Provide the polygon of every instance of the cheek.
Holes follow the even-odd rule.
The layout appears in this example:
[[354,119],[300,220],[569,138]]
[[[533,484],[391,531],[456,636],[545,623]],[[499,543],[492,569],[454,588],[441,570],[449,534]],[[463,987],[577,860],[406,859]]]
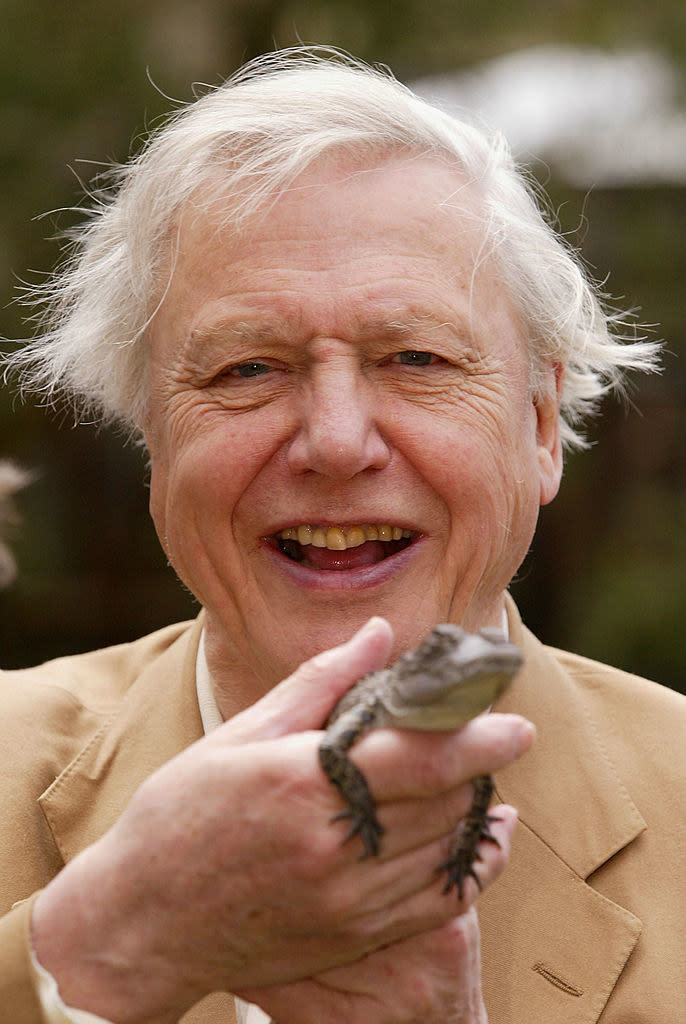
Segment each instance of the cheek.
[[274,423],[264,423],[262,419],[247,416],[231,417],[219,413],[187,420],[185,430],[170,430],[159,456],[151,455],[151,490],[150,507],[158,532],[162,531],[167,542],[178,548],[187,538],[190,531],[200,536],[205,544],[212,544],[219,526],[224,532],[235,515],[236,507],[272,458],[279,445],[279,433]]
[[527,531],[537,517],[539,492],[535,412],[530,403],[521,401],[514,410],[491,406],[486,413],[483,407],[470,409],[466,402],[459,415],[445,418],[440,424],[427,424],[424,431],[413,431],[411,447],[405,451],[425,480],[442,500],[452,516],[471,519],[470,531],[476,542],[487,537],[492,541],[494,532],[508,534],[515,528]]
[[461,506],[467,501],[480,503],[490,494],[499,490],[504,476],[511,467],[510,446],[503,427],[491,427],[489,420],[482,415],[460,416],[426,422],[424,430],[418,429],[421,425],[416,422],[412,431],[407,433],[398,445],[436,492],[444,497],[450,506]]

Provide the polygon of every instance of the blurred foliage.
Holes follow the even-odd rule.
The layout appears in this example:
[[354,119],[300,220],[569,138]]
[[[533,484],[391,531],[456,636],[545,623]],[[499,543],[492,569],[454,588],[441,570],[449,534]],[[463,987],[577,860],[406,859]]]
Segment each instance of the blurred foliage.
[[686,315],[681,284],[686,272],[686,190],[678,188],[615,189],[591,191],[585,196],[551,182],[548,190],[559,213],[560,227],[581,250],[597,279],[608,277],[607,286],[627,307],[641,300],[640,321],[655,325],[655,335],[666,340],[663,375],[635,381],[624,402],[606,401],[601,419],[590,427],[591,449],[569,457],[560,494],[552,505],[543,509],[533,549],[512,588],[530,626],[547,641],[657,679],[685,692],[686,658],[682,650],[680,625],[686,615],[686,378],[682,356],[686,349]]
[[[105,162],[125,160],[145,132],[174,102],[192,99],[194,82],[215,83],[259,52],[300,42],[334,44],[366,59],[389,64],[401,80],[468,67],[496,55],[546,42],[618,49],[652,46],[670,54],[682,67],[686,56],[686,5],[680,0],[647,6],[642,0],[506,0],[496,5],[477,0],[165,0],[50,0],[0,0],[0,170],[3,185],[0,209],[0,335],[14,339],[26,332],[15,298],[20,281],[44,273],[57,261],[58,247],[48,238],[72,223],[68,208],[80,201],[80,181],[88,181]],[[679,626],[686,619],[685,374],[679,357],[686,348],[683,282],[686,270],[686,192],[678,188],[573,191],[535,167],[546,180],[561,227],[607,287],[627,305],[641,305],[641,320],[656,324],[668,343],[665,375],[642,382],[625,407],[607,402],[602,420],[592,427],[593,447],[569,460],[560,497],[542,512],[539,534],[512,590],[530,624],[547,642],[574,649],[685,689],[686,653]],[[24,525],[14,544],[21,569],[19,581],[0,596],[0,662],[5,665],[30,664],[46,657],[131,638],[196,610],[165,564],[148,517],[144,457],[111,432],[72,426],[68,413],[57,416],[4,392],[0,397],[0,453],[37,470],[39,478],[21,497]]]

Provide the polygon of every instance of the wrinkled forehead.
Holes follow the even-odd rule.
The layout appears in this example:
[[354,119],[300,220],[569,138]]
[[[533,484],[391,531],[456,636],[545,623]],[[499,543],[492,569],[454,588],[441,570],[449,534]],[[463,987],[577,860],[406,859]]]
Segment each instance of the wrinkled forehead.
[[484,271],[497,272],[490,263],[486,221],[480,185],[466,178],[455,160],[425,154],[374,151],[366,153],[331,152],[320,156],[294,177],[265,194],[258,188],[245,194],[245,182],[237,190],[232,169],[217,163],[208,179],[178,212],[168,236],[160,268],[158,302],[183,273],[196,285],[222,260],[225,267],[251,256],[256,246],[268,240],[276,262],[292,258],[291,241],[301,239],[301,250],[316,258],[317,247],[323,248],[338,234],[345,236],[346,245],[356,232],[362,249],[371,235],[384,238],[384,254],[389,262],[423,253],[445,261],[451,272],[471,276],[478,270],[483,283]]
[[199,286],[204,272],[215,270],[219,261],[228,270],[232,261],[245,263],[260,248],[268,248],[273,263],[299,258],[317,260],[319,254],[340,240],[341,248],[371,250],[372,240],[381,240],[378,253],[389,263],[425,257],[446,263],[446,276],[486,269],[488,250],[483,206],[477,185],[467,179],[456,164],[430,155],[402,153],[330,153],[318,158],[292,179],[260,198],[259,204],[235,191],[233,177],[218,164],[211,177],[179,212],[168,238],[167,285],[194,264],[191,276]]
[[[375,146],[362,151],[358,148],[327,151],[314,159],[296,173],[280,178],[269,168],[262,177],[253,175],[246,181],[236,167],[218,160],[208,167],[207,178],[177,213],[170,235],[172,242],[185,227],[201,220],[208,230],[221,231],[225,238],[233,234],[238,239],[249,238],[275,211],[288,203],[295,217],[307,211],[332,189],[346,191],[352,200],[345,215],[353,220],[362,217],[353,202],[356,190],[370,180],[385,182],[400,201],[414,199],[420,191],[425,198],[427,218],[450,214],[463,220],[463,231],[484,232],[486,227],[482,184],[467,177],[456,157]],[[433,186],[427,191],[424,186],[428,180]]]

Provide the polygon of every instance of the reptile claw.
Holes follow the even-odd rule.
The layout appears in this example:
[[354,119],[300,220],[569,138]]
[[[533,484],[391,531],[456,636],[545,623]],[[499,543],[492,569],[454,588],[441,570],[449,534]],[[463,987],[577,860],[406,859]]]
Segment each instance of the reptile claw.
[[478,852],[469,860],[463,855],[463,851],[458,850],[455,854],[437,867],[437,872],[447,870],[447,878],[443,890],[444,895],[449,893],[453,887],[457,889],[458,896],[461,902],[464,894],[464,886],[468,878],[473,878],[481,892],[482,885],[480,880],[474,869],[474,862],[482,860]]
[[365,859],[370,856],[378,856],[380,849],[380,840],[385,831],[374,815],[370,816],[364,812],[356,811],[352,809],[346,809],[335,815],[330,821],[334,822],[346,819],[351,819],[351,826],[343,840],[343,845],[359,834],[362,841],[364,849],[359,859]]
[[[500,843],[490,830],[490,824],[502,820],[496,816],[487,814],[478,806],[472,809],[464,821],[453,851],[447,859],[439,866],[438,871],[447,871],[447,879],[443,892],[448,893],[454,886],[457,890],[459,898],[462,901],[466,880],[472,877],[481,892],[482,884],[474,869],[474,864],[483,859],[479,852],[478,845],[482,840],[500,847]],[[479,787],[487,797],[490,791],[487,784],[481,782]]]

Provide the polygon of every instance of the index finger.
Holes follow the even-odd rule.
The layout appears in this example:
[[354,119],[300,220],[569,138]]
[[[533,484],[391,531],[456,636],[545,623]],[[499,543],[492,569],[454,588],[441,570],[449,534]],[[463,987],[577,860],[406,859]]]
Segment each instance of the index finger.
[[520,715],[493,712],[477,716],[457,732],[422,732],[414,730],[380,729],[365,736],[349,753],[365,776],[375,797],[380,800],[428,797],[451,789],[478,776],[495,773],[527,752],[535,741],[535,726]]
[[384,666],[389,658],[393,640],[391,625],[383,618],[376,616],[370,619],[349,640],[306,661],[291,675],[249,708],[235,716],[212,734],[214,741],[243,743],[276,738],[293,733],[322,728],[331,711],[342,695],[364,676]]

